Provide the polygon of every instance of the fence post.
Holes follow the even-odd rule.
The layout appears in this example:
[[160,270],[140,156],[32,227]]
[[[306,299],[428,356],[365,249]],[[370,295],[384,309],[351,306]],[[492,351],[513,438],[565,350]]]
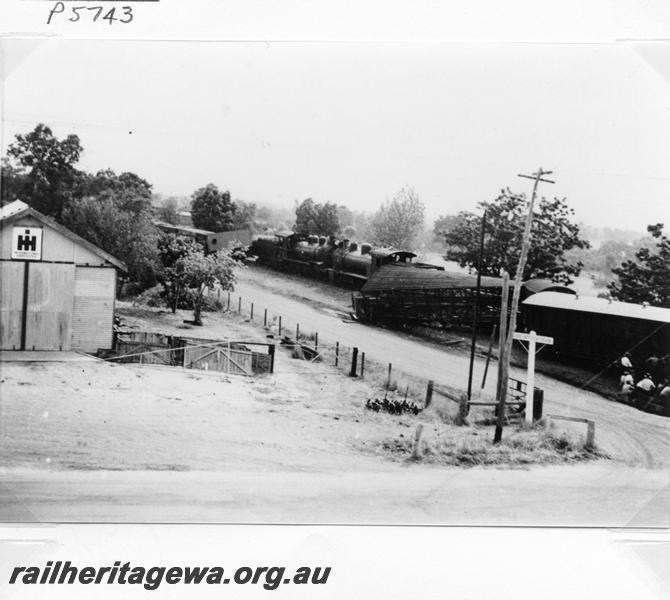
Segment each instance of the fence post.
[[428,408],[430,405],[432,401],[433,390],[434,386],[434,382],[433,380],[429,380],[427,386],[425,400],[424,408]]
[[227,292],[227,309],[229,312],[230,308],[230,292]]
[[319,351],[318,350],[318,332],[315,332],[315,350]]
[[362,378],[364,377],[365,361],[365,352],[362,352],[361,354],[361,358],[360,377]]
[[591,420],[587,420],[587,436],[585,446],[586,449],[593,449],[595,446],[595,421]]
[[415,431],[414,441],[414,445],[412,453],[412,458],[417,459],[421,458],[421,437],[423,428],[423,424],[418,424]]
[[335,353],[335,367],[338,367],[339,361],[339,342],[340,341],[336,342]]
[[353,347],[352,356],[351,368],[349,376],[352,377],[356,377],[357,375],[356,370],[357,372],[357,367],[358,349],[357,347]]
[[254,304],[252,301],[251,305],[250,320],[252,320],[253,322],[254,314]]
[[269,344],[270,365],[270,373],[274,373],[275,355],[275,348],[276,348],[274,344],[270,345]]
[[468,399],[466,394],[463,394],[460,399],[458,417],[457,421],[457,425],[467,425],[467,417],[469,410],[469,404]]
[[387,378],[386,387],[387,390],[390,389],[391,382],[392,368],[392,363],[389,363],[388,366],[388,374]]
[[299,339],[299,331],[300,329],[299,324],[296,324],[296,343]]
[[238,299],[238,313],[241,313],[241,306],[242,302],[241,295]]
[[267,327],[267,308],[265,308],[264,311],[264,327]]
[[281,339],[282,327],[282,318],[283,317],[279,316],[278,321],[278,335]]

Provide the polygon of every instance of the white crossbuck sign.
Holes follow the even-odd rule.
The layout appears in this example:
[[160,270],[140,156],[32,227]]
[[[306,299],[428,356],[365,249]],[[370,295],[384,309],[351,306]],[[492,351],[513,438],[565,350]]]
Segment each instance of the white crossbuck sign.
[[529,343],[528,350],[528,369],[526,391],[526,399],[525,420],[529,423],[533,422],[533,399],[535,371],[535,364],[536,344],[553,345],[554,341],[552,337],[537,335],[535,331],[531,331],[530,333],[514,332],[513,339],[521,341],[526,341]]

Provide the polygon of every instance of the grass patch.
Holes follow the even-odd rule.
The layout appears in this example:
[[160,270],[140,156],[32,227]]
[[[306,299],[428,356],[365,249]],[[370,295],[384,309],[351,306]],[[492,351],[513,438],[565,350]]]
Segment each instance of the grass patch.
[[[431,463],[462,467],[483,466],[502,466],[521,467],[530,465],[572,463],[598,459],[609,459],[608,455],[598,449],[585,447],[583,440],[564,432],[559,432],[539,426],[531,427],[521,425],[506,427],[501,443],[493,445],[493,429],[480,427],[450,428],[438,431],[430,437],[421,441],[420,461]],[[392,456],[410,461],[418,460],[412,457],[414,443],[412,439],[401,437],[382,440],[379,447],[382,452]]]

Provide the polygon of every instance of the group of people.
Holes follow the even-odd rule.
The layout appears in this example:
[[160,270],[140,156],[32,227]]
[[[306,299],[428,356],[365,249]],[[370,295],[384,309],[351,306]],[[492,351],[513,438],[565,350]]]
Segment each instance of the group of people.
[[663,409],[666,414],[670,409],[670,382],[666,368],[666,360],[652,355],[644,361],[642,369],[638,371],[642,375],[636,378],[636,369],[629,353],[625,353],[619,360],[619,366],[621,371],[620,382],[620,392],[623,399],[627,404],[632,404],[638,408],[644,410],[652,403],[658,403]]

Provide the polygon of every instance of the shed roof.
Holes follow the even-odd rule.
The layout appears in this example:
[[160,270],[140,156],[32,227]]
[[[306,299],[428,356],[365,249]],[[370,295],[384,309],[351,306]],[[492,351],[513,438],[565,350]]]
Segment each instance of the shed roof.
[[666,323],[670,323],[670,309],[616,301],[611,301],[605,298],[599,298],[564,294],[551,291],[536,293],[522,303],[526,306],[535,306],[592,313],[596,313]]
[[11,215],[24,210],[30,206],[24,202],[20,200],[16,200],[0,208],[0,220],[1,220]]
[[14,222],[26,216],[32,217],[46,226],[51,228],[78,244],[125,272],[129,271],[124,263],[105,251],[96,246],[52,219],[39,212],[20,200],[17,200],[3,207],[0,213],[0,226],[4,226]]

